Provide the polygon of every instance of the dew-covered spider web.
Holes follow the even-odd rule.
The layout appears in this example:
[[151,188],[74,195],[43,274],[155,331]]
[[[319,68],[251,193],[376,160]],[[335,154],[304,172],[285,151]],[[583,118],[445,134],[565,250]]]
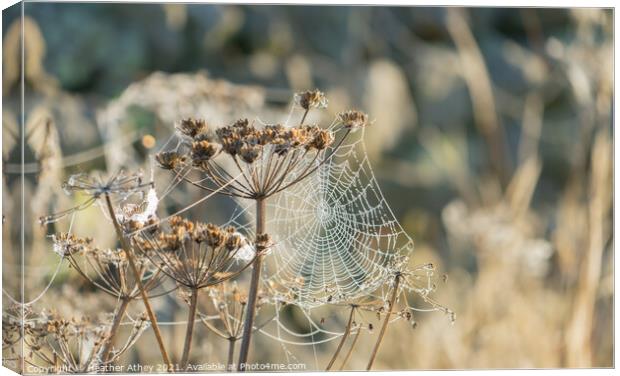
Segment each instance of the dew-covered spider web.
[[311,307],[329,303],[350,302],[370,295],[393,278],[395,272],[405,265],[413,248],[413,241],[402,229],[381,192],[373,173],[363,142],[364,128],[350,135],[333,156],[314,175],[282,192],[267,203],[272,211],[268,216],[267,228],[274,240],[274,247],[265,276],[268,285],[278,290],[289,290],[295,303],[303,307]]

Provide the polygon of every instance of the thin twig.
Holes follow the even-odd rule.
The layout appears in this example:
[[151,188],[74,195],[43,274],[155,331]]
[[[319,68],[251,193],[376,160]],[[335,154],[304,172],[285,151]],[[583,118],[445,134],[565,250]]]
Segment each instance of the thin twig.
[[352,354],[354,348],[361,333],[362,332],[361,327],[358,327],[358,329],[354,337],[350,347],[339,369],[339,371],[343,371],[343,370],[349,359]]
[[400,282],[401,274],[397,273],[395,277],[395,283],[393,289],[392,295],[389,302],[389,307],[387,312],[376,343],[374,347],[368,364],[366,370],[371,370],[372,367],[380,346],[388,326],[390,317],[396,302],[396,299],[398,295],[398,290]]
[[140,274],[136,266],[133,256],[132,249],[127,241],[117,220],[116,216],[109,194],[105,193],[105,198],[108,210],[116,232],[122,247],[124,251],[130,266],[135,277],[136,283],[138,287],[154,333],[164,362],[168,367],[169,373],[174,370],[164,346],[162,337],[157,323],[157,319],[153,311],[148,298],[141,281]]
[[131,300],[129,297],[122,297],[120,305],[115,309],[114,316],[109,336],[106,342],[102,348],[99,358],[104,363],[108,360],[109,354],[114,344],[114,339],[127,308]]
[[339,344],[336,350],[326,368],[326,371],[329,371],[333,365],[339,354],[350,332],[356,307],[357,306],[353,305],[351,307],[349,318],[346,327],[345,331]]

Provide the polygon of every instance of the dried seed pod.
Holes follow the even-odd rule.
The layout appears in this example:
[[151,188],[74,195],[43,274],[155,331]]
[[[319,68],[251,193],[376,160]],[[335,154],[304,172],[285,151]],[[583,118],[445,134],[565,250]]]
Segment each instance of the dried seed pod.
[[199,166],[204,162],[210,160],[217,153],[219,149],[219,145],[210,142],[206,140],[196,141],[192,143],[191,156],[192,161],[195,166]]
[[221,246],[224,242],[226,238],[225,234],[219,227],[212,224],[208,224],[206,230],[206,241],[209,246],[213,247],[217,247]]
[[256,243],[257,247],[259,247],[263,249],[269,247],[272,243],[272,241],[270,235],[266,234],[258,234],[256,237]]
[[256,145],[243,145],[239,151],[239,154],[243,161],[250,164],[255,162],[257,160],[261,153],[262,148],[260,146]]
[[167,170],[172,170],[176,169],[180,165],[186,162],[186,157],[182,155],[175,151],[163,151],[155,155],[155,159],[161,168]]
[[175,127],[177,131],[183,135],[193,138],[202,133],[207,132],[207,125],[206,121],[202,119],[187,118],[178,122]]
[[326,108],[328,103],[327,99],[323,92],[315,89],[298,93],[295,94],[294,99],[295,103],[303,109],[307,110],[311,108]]
[[241,245],[242,241],[242,238],[240,234],[236,233],[232,233],[227,237],[226,242],[226,248],[230,251],[234,251],[238,249]]
[[368,115],[360,111],[351,110],[343,112],[338,115],[338,119],[341,124],[345,127],[351,129],[360,128],[364,127],[368,125]]
[[308,145],[310,148],[314,148],[318,150],[323,150],[329,146],[333,143],[334,139],[332,132],[325,130],[319,130],[312,140]]

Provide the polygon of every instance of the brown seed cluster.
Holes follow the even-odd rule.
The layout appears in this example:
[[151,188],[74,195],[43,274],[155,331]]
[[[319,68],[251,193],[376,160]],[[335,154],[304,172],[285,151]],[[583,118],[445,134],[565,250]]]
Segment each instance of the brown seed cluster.
[[203,133],[207,131],[207,125],[206,121],[202,119],[187,118],[178,122],[175,127],[179,133],[180,133],[191,138],[195,138],[198,135]]
[[[54,251],[59,255],[66,258],[71,266],[85,279],[94,286],[117,298],[136,298],[139,292],[135,284],[135,277],[129,266],[126,252],[122,249],[99,248],[95,246],[91,238],[81,238],[72,234],[60,233],[52,236],[54,244]],[[147,292],[159,287],[163,278],[162,274],[152,273],[154,267],[144,255],[136,254],[134,260],[139,272],[143,286]]]
[[159,231],[159,219],[154,216],[149,216],[147,220],[144,222],[137,220],[130,219],[122,223],[124,230],[128,233],[132,233],[141,230],[151,233],[155,233]]
[[209,141],[205,139],[206,140],[195,141],[192,143],[191,150],[191,159],[194,166],[201,167],[204,163],[208,161],[216,155],[220,149],[220,146],[217,144]]
[[192,241],[198,244],[204,244],[212,248],[218,248],[222,247],[231,252],[237,250],[241,244],[242,240],[242,236],[238,233],[234,227],[229,227],[223,228],[210,223],[194,222],[179,216],[173,216],[168,221],[170,229],[167,231],[158,230],[153,240],[149,241],[140,240],[140,238],[136,238],[140,243],[140,247],[146,250],[162,250],[170,252],[174,252],[178,251],[184,246],[187,241]]
[[83,254],[92,250],[93,248],[93,238],[84,238],[78,237],[74,234],[66,233],[60,233],[52,236],[53,246],[54,251],[61,256],[69,256],[79,254]]
[[281,125],[268,125],[260,130],[249,124],[248,119],[243,119],[238,121],[232,125],[218,129],[217,134],[222,146],[224,152],[232,156],[238,156],[247,163],[252,163],[260,157],[267,146],[271,145],[275,154],[282,156],[294,150],[302,149],[309,150],[323,150],[329,146],[333,141],[333,135],[329,131],[321,129],[317,126],[304,126],[288,128]]
[[163,151],[156,154],[155,158],[161,168],[167,170],[173,170],[180,166],[184,164],[186,160],[186,156],[182,155],[175,151]]
[[235,266],[237,252],[245,243],[244,237],[236,231],[234,227],[220,227],[215,225],[191,221],[179,216],[173,216],[168,221],[168,227],[161,226],[157,232],[147,233],[141,233],[134,238],[134,242],[139,250],[155,265],[167,275],[179,283],[189,288],[203,288],[228,279],[236,275]]
[[258,234],[256,237],[256,244],[257,248],[263,249],[267,248],[272,245],[272,240],[269,234]]
[[[323,92],[314,89],[295,94],[294,100],[297,105],[306,110],[296,126],[291,127],[280,124],[257,126],[247,119],[242,118],[227,126],[219,128],[210,128],[204,120],[187,118],[177,123],[176,128],[182,142],[174,151],[164,151],[156,155],[157,163],[164,169],[179,172],[188,172],[193,168],[206,175],[206,179],[194,180],[189,174],[177,175],[181,179],[201,189],[234,197],[253,199],[267,198],[292,186],[312,174],[335,153],[349,134],[351,129],[367,125],[367,115],[357,112],[343,114],[344,127],[347,131],[338,142],[332,130],[313,125],[303,124],[310,109],[327,107],[327,100]],[[234,164],[221,164],[215,159],[221,154],[231,157]]]
[[303,109],[308,110],[311,108],[326,108],[328,103],[327,99],[324,94],[324,93],[318,90],[310,90],[294,94],[294,99],[295,103]]
[[368,125],[368,115],[360,111],[351,110],[340,113],[337,117],[340,123],[344,125],[344,127],[351,129],[361,128]]
[[318,151],[326,150],[335,140],[331,131],[322,129],[315,125],[311,125],[288,128],[281,125],[268,125],[259,129],[250,124],[247,119],[240,119],[231,125],[220,128],[215,131],[215,135],[211,135],[206,126],[194,126],[189,131],[190,125],[206,123],[197,120],[189,122],[189,119],[181,123],[184,130],[182,134],[188,136],[193,135],[188,156],[176,151],[165,151],[158,153],[155,157],[160,167],[167,170],[173,170],[184,165],[189,158],[193,166],[207,170],[209,162],[221,151],[233,157],[238,157],[247,164],[251,164],[257,161],[267,150],[279,156],[283,156],[295,150]]

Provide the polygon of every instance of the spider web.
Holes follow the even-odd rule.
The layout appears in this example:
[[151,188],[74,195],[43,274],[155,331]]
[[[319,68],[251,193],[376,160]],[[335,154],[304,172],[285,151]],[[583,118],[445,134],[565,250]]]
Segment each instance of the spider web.
[[350,135],[333,156],[316,173],[279,194],[268,202],[267,231],[275,242],[265,276],[266,284],[277,291],[284,291],[295,297],[292,302],[302,307],[309,308],[328,303],[335,304],[349,302],[370,296],[394,277],[394,273],[405,266],[413,249],[413,240],[405,233],[392,212],[381,191],[375,178],[363,143],[364,128]]

